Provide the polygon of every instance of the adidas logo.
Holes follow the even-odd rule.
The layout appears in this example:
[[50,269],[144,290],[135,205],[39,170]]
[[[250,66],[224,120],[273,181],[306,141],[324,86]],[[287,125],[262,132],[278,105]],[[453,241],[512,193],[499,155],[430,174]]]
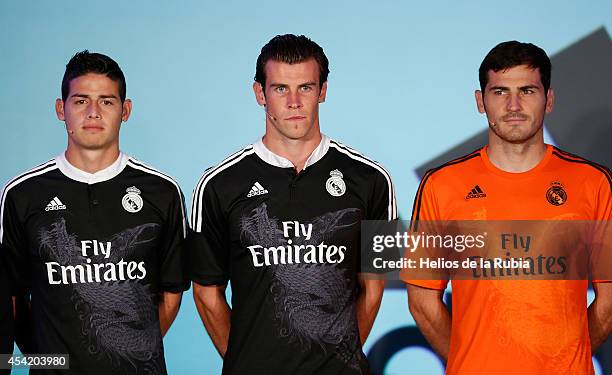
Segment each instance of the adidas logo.
[[248,194],[247,197],[251,197],[260,195],[267,194],[268,192],[268,190],[264,188],[263,187],[259,182],[255,182]]
[[482,189],[477,185],[467,194],[467,195],[465,199],[478,198],[482,198],[486,197],[486,195]]
[[54,197],[48,204],[45,209],[45,211],[65,210],[66,209],[66,205],[65,205],[60,201],[58,197]]

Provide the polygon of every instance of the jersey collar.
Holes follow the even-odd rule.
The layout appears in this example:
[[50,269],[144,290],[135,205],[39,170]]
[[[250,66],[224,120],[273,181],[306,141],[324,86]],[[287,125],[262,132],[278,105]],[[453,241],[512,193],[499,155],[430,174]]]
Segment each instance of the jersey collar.
[[90,173],[80,170],[69,163],[65,156],[65,153],[62,153],[55,158],[56,163],[61,172],[69,178],[82,183],[93,184],[109,180],[121,173],[127,164],[128,156],[121,152],[120,153],[116,161],[112,163],[109,167],[94,173]]
[[[257,156],[267,163],[274,166],[284,168],[294,168],[293,163],[287,159],[272,152],[263,144],[262,137],[252,145]],[[319,144],[307,159],[303,169],[305,169],[323,158],[329,149],[330,139],[325,134],[321,134],[321,140]]]
[[488,145],[483,147],[480,151],[481,159],[485,165],[488,170],[498,175],[503,177],[516,179],[527,178],[533,177],[547,166],[552,157],[553,146],[548,144],[546,146],[546,151],[544,156],[540,162],[536,166],[529,170],[524,172],[509,172],[501,169],[494,165],[490,160],[488,156]]

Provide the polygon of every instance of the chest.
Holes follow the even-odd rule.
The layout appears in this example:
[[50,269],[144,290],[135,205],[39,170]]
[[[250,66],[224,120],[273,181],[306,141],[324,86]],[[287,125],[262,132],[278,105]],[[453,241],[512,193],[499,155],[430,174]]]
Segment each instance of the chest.
[[583,186],[571,180],[552,175],[545,178],[521,181],[510,181],[502,179],[491,179],[480,181],[464,181],[453,186],[444,186],[445,193],[439,202],[446,216],[445,220],[592,220],[593,204],[593,197],[588,194]]
[[247,224],[252,225],[256,223],[257,227],[275,228],[286,239],[300,240],[310,239],[315,233],[331,232],[349,225],[359,227],[359,221],[367,216],[370,197],[364,190],[365,181],[359,176],[352,175],[350,169],[334,168],[329,167],[316,170],[304,170],[298,174],[290,169],[280,169],[273,173],[255,170],[234,187],[231,201],[227,202],[225,215],[228,219],[231,237],[236,238],[245,231]]
[[370,196],[366,190],[367,182],[363,177],[353,174],[349,168],[331,167],[306,170],[298,174],[290,169],[279,169],[270,174],[269,167],[265,172],[255,169],[232,187],[232,199],[226,203],[224,215],[227,219],[228,239],[231,244],[231,255],[234,265],[241,265],[250,270],[265,269],[270,266],[301,268],[309,265],[355,267],[359,251],[360,224],[368,215]]
[[40,193],[30,199],[24,224],[26,239],[31,258],[42,263],[55,262],[62,264],[89,264],[110,263],[155,257],[155,248],[159,245],[164,224],[164,211],[153,193],[128,181],[125,183],[89,184],[52,182],[40,188]]

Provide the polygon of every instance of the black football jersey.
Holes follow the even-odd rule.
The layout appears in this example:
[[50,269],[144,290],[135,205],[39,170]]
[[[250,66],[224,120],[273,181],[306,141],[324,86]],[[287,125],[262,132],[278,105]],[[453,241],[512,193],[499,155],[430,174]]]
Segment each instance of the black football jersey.
[[232,296],[232,311],[229,344],[223,366],[223,374],[368,374],[368,365],[361,348],[356,315],[356,302],[359,286],[357,278],[360,265],[360,220],[394,220],[397,215],[393,186],[389,175],[383,167],[353,150],[323,135],[322,141],[308,159],[303,170],[298,174],[290,161],[272,153],[259,141],[230,156],[218,165],[205,171],[194,191],[191,232],[188,240],[192,279],[202,285],[222,285],[231,280]]
[[177,183],[171,178],[122,153],[111,166],[93,174],[82,171],[69,164],[64,154],[13,179],[6,185],[1,198],[0,240],[2,245],[2,257],[15,294],[31,294],[32,328],[32,352],[44,354],[69,354],[70,370],[56,372],[70,374],[165,374],[166,370],[158,314],[158,296],[161,291],[179,292],[188,288],[189,282],[184,271],[184,241],[187,229],[183,196]]

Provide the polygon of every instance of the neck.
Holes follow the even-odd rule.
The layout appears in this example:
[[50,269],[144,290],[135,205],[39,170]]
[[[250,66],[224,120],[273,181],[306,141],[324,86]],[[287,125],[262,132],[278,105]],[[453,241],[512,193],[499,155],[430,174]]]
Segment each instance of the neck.
[[289,160],[294,166],[297,172],[303,170],[307,160],[320,143],[322,138],[321,134],[318,130],[314,134],[298,139],[290,139],[284,136],[280,136],[274,132],[267,131],[262,140],[264,145],[273,153]]
[[545,156],[547,147],[543,140],[543,136],[541,133],[535,136],[527,142],[514,144],[502,140],[490,131],[489,134],[489,144],[487,150],[488,157],[491,163],[498,168],[506,172],[517,173],[527,172],[537,166]]
[[120,154],[118,146],[112,149],[102,150],[76,150],[69,146],[65,153],[65,156],[68,162],[73,166],[83,171],[90,173],[95,173],[108,167],[116,161]]

